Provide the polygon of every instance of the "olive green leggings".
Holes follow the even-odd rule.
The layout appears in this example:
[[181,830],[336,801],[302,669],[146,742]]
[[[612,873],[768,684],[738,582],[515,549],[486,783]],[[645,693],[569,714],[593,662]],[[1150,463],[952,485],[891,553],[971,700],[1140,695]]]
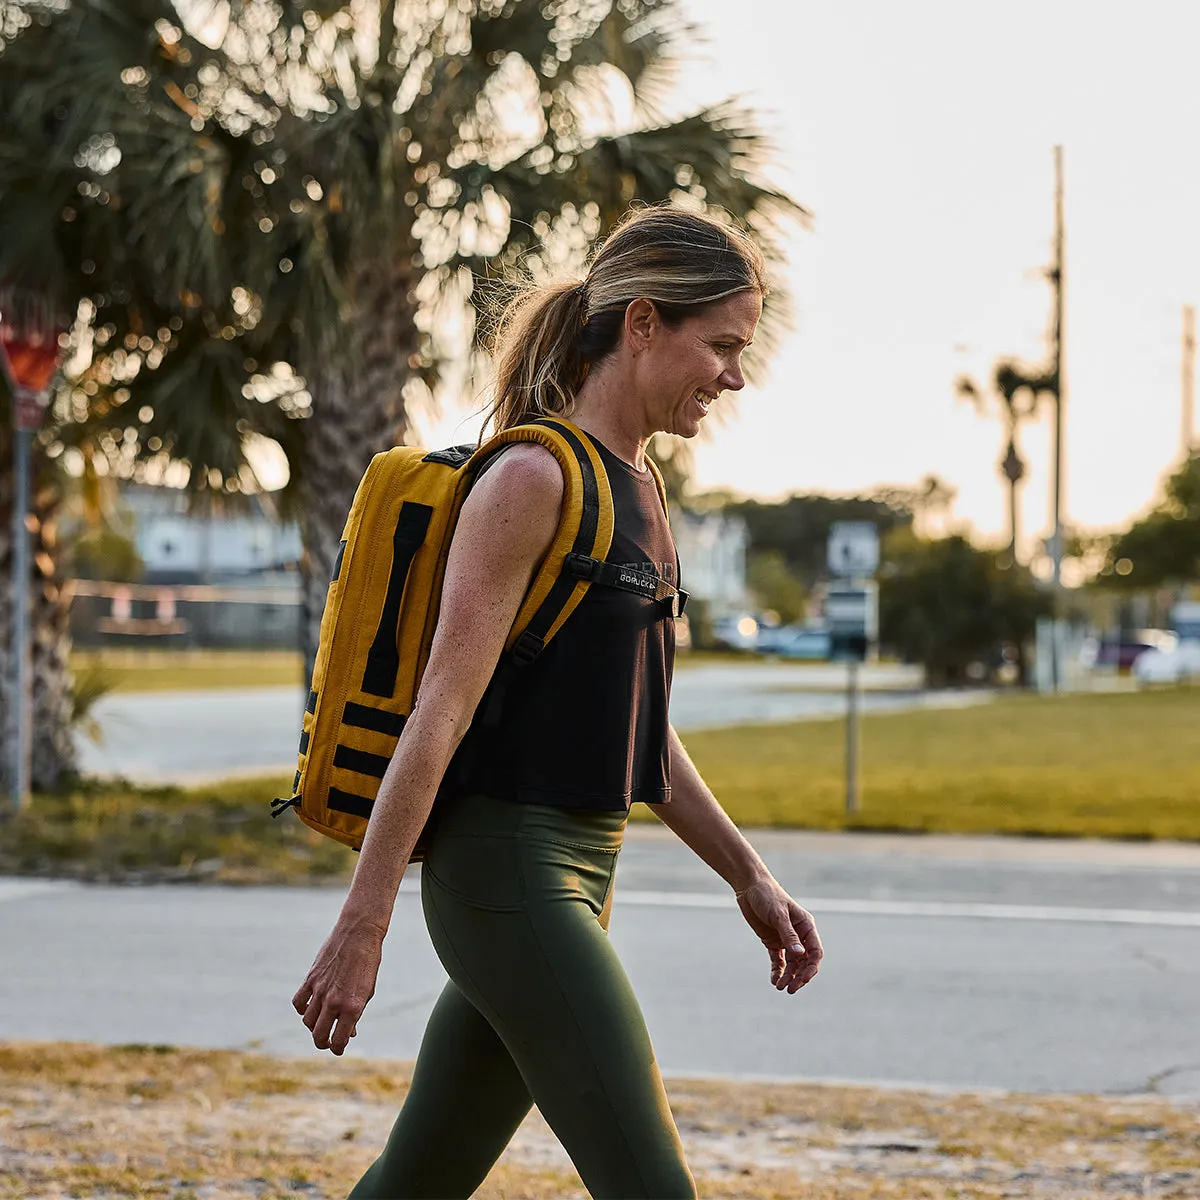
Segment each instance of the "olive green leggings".
[[385,1149],[355,1187],[351,1197],[436,1200],[469,1197],[483,1180],[534,1102],[567,1151],[595,1200],[691,1200],[696,1194],[639,1006],[606,932],[616,860],[624,831],[625,813],[588,812],[512,803],[472,795],[441,807],[422,871],[423,904],[431,939],[450,980],[435,1007],[422,1042],[411,1087]]

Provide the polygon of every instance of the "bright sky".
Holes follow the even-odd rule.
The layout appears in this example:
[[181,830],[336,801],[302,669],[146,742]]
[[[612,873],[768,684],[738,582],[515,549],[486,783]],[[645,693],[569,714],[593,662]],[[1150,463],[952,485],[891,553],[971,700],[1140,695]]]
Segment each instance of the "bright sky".
[[[1001,426],[954,397],[953,380],[964,370],[985,383],[997,355],[1042,359],[1052,294],[1038,271],[1052,260],[1054,144],[1064,145],[1066,193],[1066,519],[1091,528],[1118,526],[1153,502],[1162,476],[1180,457],[1182,304],[1200,302],[1200,89],[1195,85],[1200,6],[1183,0],[1150,0],[1138,6],[1083,5],[1076,0],[1012,0],[1000,6],[924,0],[813,4],[805,0],[684,0],[685,10],[710,31],[708,44],[680,76],[680,108],[738,95],[761,113],[780,150],[774,178],[816,214],[812,232],[798,233],[788,250],[799,318],[761,389],[742,392],[734,415],[697,448],[698,484],[766,496],[809,490],[851,492],[882,483],[913,484],[932,471],[959,490],[953,515],[998,540],[1006,527]],[[1021,519],[1027,534],[1048,533],[1049,425],[1027,425],[1021,447],[1028,464]],[[462,410],[427,430],[431,440],[462,438]]]

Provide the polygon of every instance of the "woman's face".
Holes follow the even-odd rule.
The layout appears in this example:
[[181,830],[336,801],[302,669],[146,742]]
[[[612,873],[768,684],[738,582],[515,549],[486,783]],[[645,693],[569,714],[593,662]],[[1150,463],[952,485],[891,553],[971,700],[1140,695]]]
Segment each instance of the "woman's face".
[[647,315],[646,334],[638,367],[639,382],[655,429],[687,437],[695,436],[711,405],[724,390],[739,391],[745,384],[740,357],[752,340],[762,311],[762,297],[756,290],[736,294],[673,326],[663,322],[656,310]]

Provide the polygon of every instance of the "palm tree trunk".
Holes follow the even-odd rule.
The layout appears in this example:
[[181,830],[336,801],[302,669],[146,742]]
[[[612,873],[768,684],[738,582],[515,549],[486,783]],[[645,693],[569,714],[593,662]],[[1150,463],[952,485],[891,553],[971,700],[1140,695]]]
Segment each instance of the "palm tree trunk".
[[321,616],[345,521],[358,484],[372,455],[404,443],[409,427],[402,388],[411,372],[407,359],[420,347],[420,333],[415,323],[414,271],[407,255],[400,263],[368,263],[356,274],[354,291],[357,301],[357,351],[354,363],[331,363],[313,383],[314,404],[305,438],[304,489],[301,518],[305,552],[302,564],[303,594],[301,633],[306,682],[312,680]]
[[71,592],[61,570],[56,527],[62,504],[62,489],[56,465],[43,459],[35,464],[35,491],[32,504],[37,528],[33,536],[33,585],[31,599],[33,723],[31,778],[34,789],[41,791],[58,791],[77,774],[78,762],[74,740],[73,685],[69,661],[71,646],[69,619]]
[[[35,445],[32,471],[34,479],[33,500],[32,568],[29,583],[29,619],[31,650],[33,719],[32,726],[31,783],[35,792],[60,789],[76,772],[77,760],[72,735],[72,688],[69,666],[70,636],[68,624],[69,596],[59,569],[55,533],[61,494],[54,465],[38,453]],[[14,611],[12,601],[13,542],[11,534],[14,497],[13,471],[6,469],[0,472],[0,623],[0,741],[4,747],[0,772],[7,790],[10,747],[9,717],[14,701],[12,681]],[[0,427],[0,457],[7,468],[13,454],[11,426],[6,420]]]

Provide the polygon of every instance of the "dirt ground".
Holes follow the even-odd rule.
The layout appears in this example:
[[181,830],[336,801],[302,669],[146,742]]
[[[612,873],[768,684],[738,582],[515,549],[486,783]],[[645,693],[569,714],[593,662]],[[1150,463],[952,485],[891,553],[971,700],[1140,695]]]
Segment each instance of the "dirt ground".
[[[257,1055],[144,1046],[109,1049],[81,1044],[0,1042],[0,1200],[37,1198],[184,1197],[197,1200],[343,1197],[383,1143],[407,1086],[409,1065],[316,1058],[280,1059]],[[1200,1197],[1200,1101],[1157,1097],[1049,1096],[680,1080],[669,1082],[672,1104],[702,1196],[715,1200],[871,1200],[941,1200],[952,1197],[1030,1197],[1065,1200],[1099,1197]],[[489,1200],[568,1200],[587,1196],[550,1131],[534,1113],[476,1196]]]

